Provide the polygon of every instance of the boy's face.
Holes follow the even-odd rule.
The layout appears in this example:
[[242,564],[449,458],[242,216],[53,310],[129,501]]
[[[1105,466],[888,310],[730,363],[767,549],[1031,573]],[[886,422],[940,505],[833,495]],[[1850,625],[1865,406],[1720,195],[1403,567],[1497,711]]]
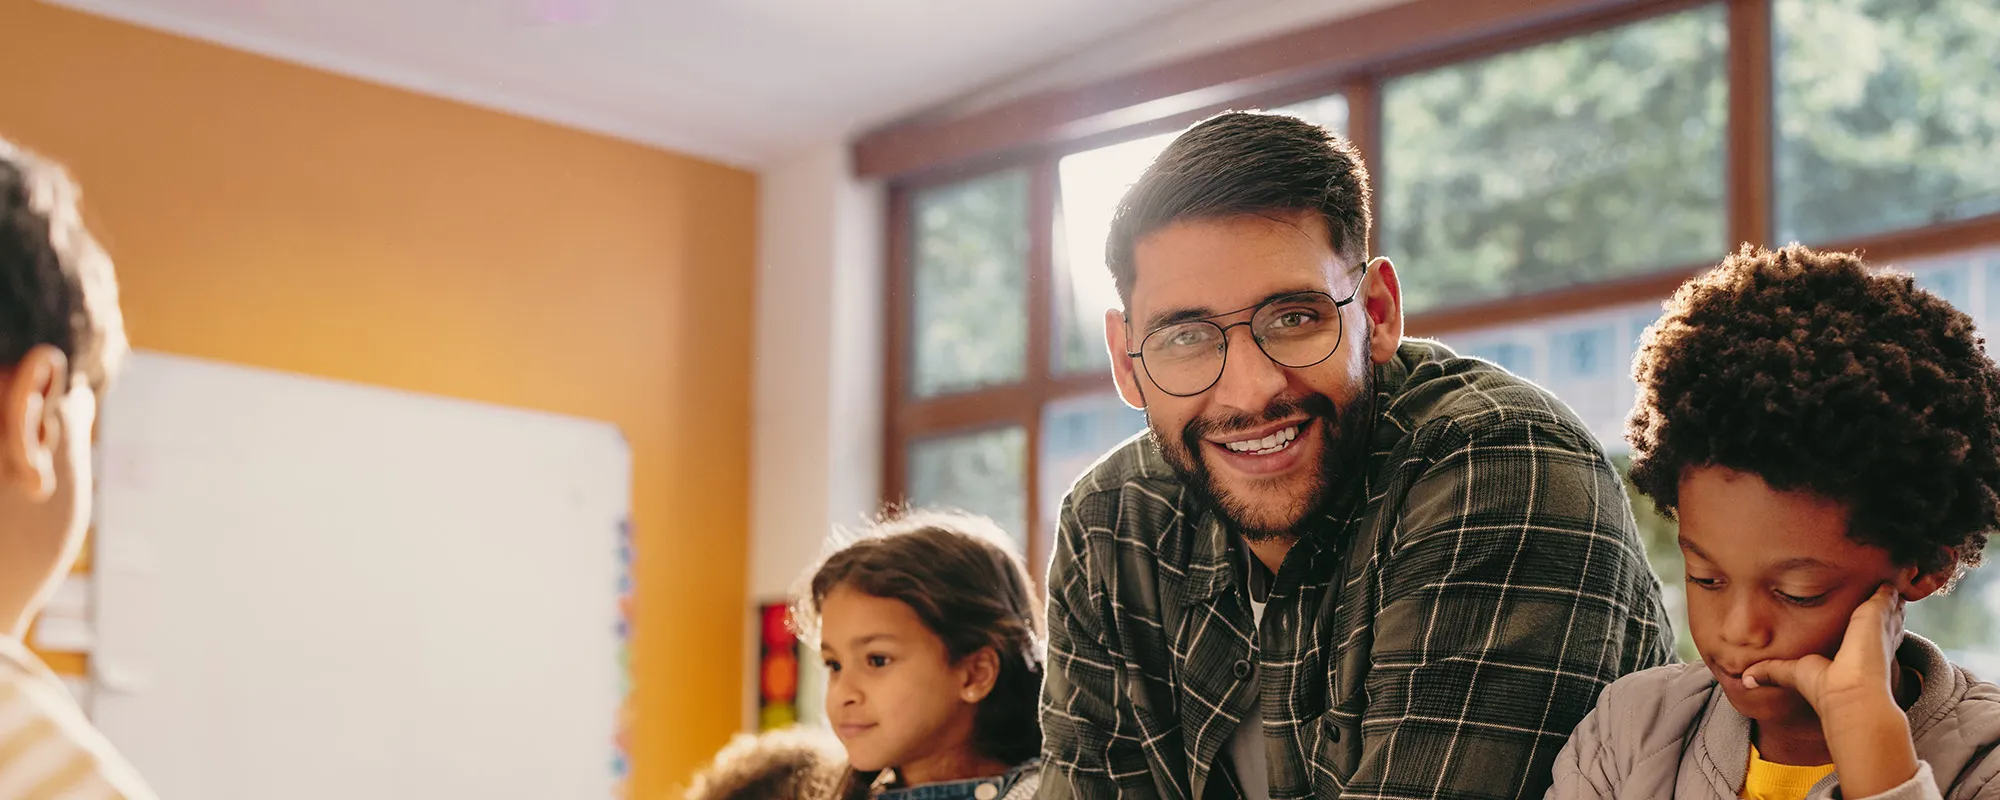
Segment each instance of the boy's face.
[[57,349],[45,345],[34,348],[14,368],[0,370],[0,486],[0,573],[0,632],[21,633],[20,627],[32,616],[53,580],[70,569],[89,524],[92,478],[90,445],[97,407],[96,394],[86,385],[70,383],[67,360]]
[[1746,689],[1741,680],[1743,670],[1765,659],[1795,659],[1810,654],[1834,658],[1853,611],[1886,581],[1909,597],[1929,590],[1912,588],[1917,569],[1893,563],[1887,551],[1849,538],[1847,506],[1805,491],[1775,491],[1761,477],[1714,466],[1687,469],[1679,484],[1680,545],[1686,561],[1688,622],[1699,653],[1737,711],[1765,725],[1819,727],[1810,705],[1793,690],[1770,686]]

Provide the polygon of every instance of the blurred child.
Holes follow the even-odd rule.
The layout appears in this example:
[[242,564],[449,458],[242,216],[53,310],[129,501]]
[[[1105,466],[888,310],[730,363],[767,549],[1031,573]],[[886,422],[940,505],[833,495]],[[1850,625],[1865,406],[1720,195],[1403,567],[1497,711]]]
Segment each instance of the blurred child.
[[0,668],[0,798],[152,798],[152,794],[88,721],[50,670],[25,648],[21,637],[72,565],[88,526],[92,495],[91,440],[98,402],[126,347],[112,264],[80,221],[77,189],[58,168],[0,139],[0,318],[0,470]]
[[708,768],[698,775],[685,795],[685,800],[833,800],[847,777],[848,769],[837,742],[821,733],[800,728],[790,728],[753,735],[739,735],[717,755]]
[[1904,275],[1872,272],[1858,257],[1791,246],[1778,251],[1744,249],[1680,288],[1643,341],[1635,365],[1640,397],[1628,427],[1634,486],[1677,520],[1686,564],[1689,626],[1703,663],[1657,667],[1613,682],[1558,757],[1551,797],[1806,798],[2000,798],[2000,689],[1951,664],[1933,643],[1903,630],[1903,603],[1936,595],[1978,562],[2000,515],[2000,377],[1970,319]]
[[997,800],[1032,797],[1039,783],[1040,729],[1036,710],[1043,668],[1041,609],[1020,559],[1002,545],[1005,535],[989,520],[962,514],[914,513],[882,523],[868,535],[835,552],[820,565],[794,608],[794,621],[808,640],[817,640],[829,674],[825,710],[852,768],[841,797],[889,800]]

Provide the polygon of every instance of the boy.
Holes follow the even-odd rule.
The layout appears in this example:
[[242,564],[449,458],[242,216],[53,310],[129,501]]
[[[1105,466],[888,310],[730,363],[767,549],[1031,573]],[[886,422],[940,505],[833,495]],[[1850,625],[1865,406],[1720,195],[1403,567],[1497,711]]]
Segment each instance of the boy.
[[88,524],[91,495],[91,439],[98,398],[126,347],[112,266],[79,219],[77,190],[60,170],[0,138],[0,454],[0,640],[0,798],[115,798],[149,800],[153,795],[89,723],[48,668],[24,647],[21,637],[75,559]]
[[1687,564],[1689,626],[1703,663],[1653,668],[1613,682],[1558,757],[1551,797],[1806,798],[2000,798],[2000,689],[1949,663],[1932,643],[1902,630],[1902,604],[1940,592],[1975,565],[2000,513],[2000,375],[1969,318],[1901,274],[1871,272],[1858,257],[1792,246],[1774,252],[1745,248],[1682,287],[1644,339],[1634,367],[1641,395],[1628,426],[1634,486],[1680,522],[1680,542]]

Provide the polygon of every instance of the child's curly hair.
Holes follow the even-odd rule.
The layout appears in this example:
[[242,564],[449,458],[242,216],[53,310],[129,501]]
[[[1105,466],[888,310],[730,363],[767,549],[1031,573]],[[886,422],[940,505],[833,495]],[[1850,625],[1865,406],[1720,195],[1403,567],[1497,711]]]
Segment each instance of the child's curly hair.
[[740,734],[719,752],[710,765],[697,775],[684,796],[686,800],[833,800],[848,771],[838,744],[827,734],[796,728],[753,734]]
[[2000,376],[1970,318],[1901,273],[1872,271],[1856,254],[1816,251],[1796,244],[1774,251],[1745,247],[1676,291],[1662,318],[1646,331],[1633,365],[1640,396],[1626,429],[1632,452],[1631,481],[1669,518],[1676,510],[1680,478],[1688,467],[1719,466],[1757,475],[1777,490],[1804,490],[1849,505],[1849,536],[1927,572],[1976,566],[2000,508]]

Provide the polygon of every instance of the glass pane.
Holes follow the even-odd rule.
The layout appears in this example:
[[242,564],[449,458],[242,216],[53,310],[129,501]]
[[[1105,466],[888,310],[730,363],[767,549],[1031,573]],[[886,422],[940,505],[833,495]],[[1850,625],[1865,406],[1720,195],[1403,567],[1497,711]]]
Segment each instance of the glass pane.
[[913,198],[914,257],[913,393],[925,397],[1016,381],[1025,377],[1026,329],[1026,266],[1028,254],[1028,183],[1025,171],[1013,170],[922,192]]
[[1024,427],[1011,426],[917,441],[910,446],[908,464],[908,498],[916,506],[953,508],[990,517],[1024,544],[1027,526],[1025,461],[1027,441]]
[[1059,321],[1053,362],[1059,372],[1071,373],[1109,370],[1108,353],[1102,329],[1105,310],[1120,307],[1115,284],[1104,259],[1112,214],[1124,193],[1166,145],[1179,135],[1176,131],[1065,156],[1059,163],[1059,213],[1056,221],[1055,286],[1056,317]]
[[[1107,371],[1108,357],[1102,330],[1103,311],[1119,306],[1115,285],[1104,259],[1111,218],[1119,199],[1161,150],[1178,135],[1176,131],[1069,155],[1059,162],[1060,195],[1055,241],[1055,293],[1057,328],[1052,362],[1059,373]],[[1347,101],[1341,94],[1270,110],[1294,115],[1337,132],[1346,131]]]
[[1042,507],[1039,511],[1049,531],[1054,531],[1063,498],[1075,481],[1102,457],[1146,427],[1144,415],[1124,404],[1116,393],[1055,400],[1044,407],[1038,483]]
[[1774,4],[1777,241],[1822,242],[2000,212],[2000,91],[1993,54],[2000,39],[2000,5],[1990,0],[1779,0]]
[[1727,82],[1725,76],[1727,37],[1724,11],[1720,4],[1389,81],[1384,88],[1380,210],[1382,252],[1401,265],[1406,310],[1414,311],[1642,273],[1659,268],[1712,262],[1725,251],[1723,183]]
[[1269,110],[1273,112],[1292,115],[1342,135],[1347,131],[1349,108],[1345,95],[1335,94]]

